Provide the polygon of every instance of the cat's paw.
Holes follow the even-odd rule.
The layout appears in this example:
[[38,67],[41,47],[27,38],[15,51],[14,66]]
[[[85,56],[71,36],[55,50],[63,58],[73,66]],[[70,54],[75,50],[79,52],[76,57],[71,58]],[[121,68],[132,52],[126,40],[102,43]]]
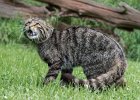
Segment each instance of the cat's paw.
[[43,85],[46,85],[55,80],[55,77],[51,76],[46,78],[45,78],[43,82]]

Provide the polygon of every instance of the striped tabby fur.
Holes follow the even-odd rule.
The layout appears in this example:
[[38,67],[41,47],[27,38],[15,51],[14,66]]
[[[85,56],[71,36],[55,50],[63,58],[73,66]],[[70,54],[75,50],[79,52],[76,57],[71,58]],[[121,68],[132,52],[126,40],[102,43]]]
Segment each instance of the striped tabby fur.
[[[30,19],[26,20],[24,29],[26,37],[28,38],[36,43],[38,50],[38,52],[42,60],[48,63],[49,69],[44,81],[44,85],[51,81],[56,79],[60,71],[62,74],[60,79],[67,83],[71,83],[74,85],[81,85],[92,88],[93,89],[99,89],[113,84],[120,85],[124,84],[124,80],[123,78],[124,74],[127,64],[124,53],[120,45],[113,39],[93,29],[92,29],[85,27],[71,27],[65,30],[61,31],[61,32],[56,30],[52,27],[49,25],[45,24],[45,22],[37,18],[32,18]],[[86,80],[78,79],[72,75],[72,71],[75,66],[81,66],[87,78]]]

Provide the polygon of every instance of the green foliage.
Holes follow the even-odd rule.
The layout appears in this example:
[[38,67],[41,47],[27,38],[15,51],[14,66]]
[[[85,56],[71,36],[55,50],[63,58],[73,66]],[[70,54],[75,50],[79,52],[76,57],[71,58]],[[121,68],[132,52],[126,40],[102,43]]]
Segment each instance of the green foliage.
[[121,31],[123,30],[119,31],[121,30],[116,30],[116,33],[118,33],[122,39],[122,41],[125,46],[126,52],[128,57],[138,61],[140,61],[140,33],[139,35],[140,31],[140,30],[136,30],[133,32]]
[[[54,82],[46,86],[42,86],[42,80],[45,75],[47,71],[47,66],[39,57],[35,49],[30,46],[30,47],[23,45],[15,44],[11,44],[3,45],[5,44],[0,44],[0,53],[1,51],[0,58],[0,100],[52,100],[139,100],[140,98],[140,94],[139,96],[140,90],[140,83],[139,76],[140,72],[139,67],[140,63],[136,62],[128,61],[129,65],[129,66],[125,74],[125,77],[127,81],[127,86],[124,88],[118,88],[112,87],[104,91],[98,92],[100,91],[91,92],[90,90],[80,87],[80,89],[77,88],[79,87],[72,88],[74,87],[68,86],[69,87],[60,86],[59,81],[60,83],[59,79],[60,77]],[[81,69],[80,70],[79,68],[74,70],[74,74],[76,77],[83,78],[84,76]]]
[[20,43],[24,42],[25,44],[27,41],[25,37],[24,39],[23,32],[23,21],[22,20],[17,18],[18,19],[6,19],[0,18],[0,42],[8,43],[12,42],[16,42]]
[[14,41],[19,39],[19,38],[18,34],[21,33],[20,30],[19,26],[20,27],[21,26],[19,22],[18,24],[18,21],[15,21],[11,19],[11,20],[4,19],[0,19],[0,23],[1,21],[0,26],[0,31],[1,29],[0,34],[0,41],[5,42],[9,42],[10,40],[14,40]]

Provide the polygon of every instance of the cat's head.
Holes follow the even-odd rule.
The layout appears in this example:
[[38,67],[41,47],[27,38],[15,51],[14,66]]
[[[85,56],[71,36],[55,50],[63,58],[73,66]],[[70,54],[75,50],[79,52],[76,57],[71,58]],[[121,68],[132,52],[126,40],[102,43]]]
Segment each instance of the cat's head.
[[25,23],[24,29],[24,33],[27,38],[36,42],[43,42],[49,38],[52,34],[54,28],[50,25],[45,23],[46,22],[38,18],[30,18],[26,20]]

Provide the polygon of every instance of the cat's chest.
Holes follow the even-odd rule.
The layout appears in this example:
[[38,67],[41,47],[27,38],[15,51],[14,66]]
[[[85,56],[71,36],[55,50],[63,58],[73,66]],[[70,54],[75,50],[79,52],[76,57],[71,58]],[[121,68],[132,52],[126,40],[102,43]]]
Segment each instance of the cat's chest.
[[40,57],[43,61],[46,61],[47,57],[47,51],[45,49],[39,48],[38,51],[38,53]]
[[47,63],[53,63],[61,60],[61,56],[57,49],[55,47],[51,46],[50,48],[43,48],[45,47],[39,48],[38,52],[40,57],[41,57],[41,59]]

